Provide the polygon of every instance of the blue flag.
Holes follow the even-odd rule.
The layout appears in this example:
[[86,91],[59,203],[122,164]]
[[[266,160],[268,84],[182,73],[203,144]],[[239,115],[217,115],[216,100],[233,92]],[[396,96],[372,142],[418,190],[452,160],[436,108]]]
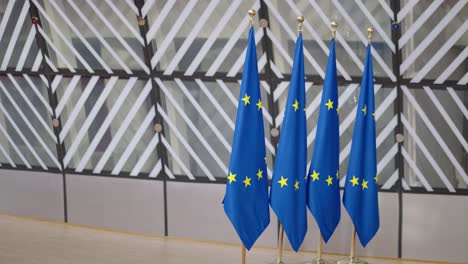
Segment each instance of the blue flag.
[[226,191],[224,201],[224,210],[233,225],[245,247],[249,250],[268,225],[270,221],[269,215],[268,192],[268,180],[266,166],[266,158],[262,106],[257,65],[256,48],[254,37],[254,30],[251,26],[249,33],[248,45],[244,67],[232,147],[231,157],[226,185]]
[[373,72],[371,50],[371,46],[369,44],[366,54],[366,61],[361,84],[361,89],[357,109],[356,119],[354,129],[344,192],[343,203],[351,218],[361,243],[365,247],[368,243],[375,235],[379,227],[378,188],[377,182],[376,145],[374,92]]
[[272,180],[270,199],[271,206],[276,214],[286,233],[293,249],[297,251],[300,247],[304,239],[307,228],[306,205],[306,179],[307,153],[306,130],[305,101],[304,58],[303,53],[302,34],[297,38],[294,62],[291,80],[280,137]]
[[308,174],[308,189],[307,204],[317,223],[324,241],[328,242],[340,220],[340,199],[339,176],[339,154],[340,150],[339,141],[339,123],[338,92],[335,49],[335,40],[332,38],[323,89],[314,148],[312,159]]

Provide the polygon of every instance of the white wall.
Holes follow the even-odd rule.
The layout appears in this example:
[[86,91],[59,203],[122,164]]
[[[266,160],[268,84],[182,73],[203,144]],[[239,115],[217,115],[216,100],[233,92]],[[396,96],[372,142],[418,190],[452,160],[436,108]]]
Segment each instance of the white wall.
[[63,193],[62,174],[11,170],[0,169],[0,212],[55,221],[64,221],[63,202]]
[[163,191],[163,183],[160,181],[121,179],[105,177],[91,177],[83,175],[67,175],[67,183],[68,217],[69,223],[140,233],[156,235],[164,235],[164,214]]

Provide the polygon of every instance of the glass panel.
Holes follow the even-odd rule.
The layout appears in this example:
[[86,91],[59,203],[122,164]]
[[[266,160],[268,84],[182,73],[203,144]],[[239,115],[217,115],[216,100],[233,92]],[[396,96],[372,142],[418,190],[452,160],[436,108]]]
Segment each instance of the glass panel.
[[[187,175],[177,160],[180,160],[193,176],[212,177],[225,177],[229,160],[236,115],[240,84],[236,82],[210,82],[197,80],[196,82],[175,80],[163,82],[162,91],[165,107],[163,115],[165,122],[166,136],[169,143],[174,152],[169,154],[169,167],[174,175]],[[263,111],[268,111],[266,92],[262,92]],[[264,120],[265,135],[270,142],[269,123]],[[271,165],[270,155],[268,159]],[[180,135],[186,143],[181,140]]]
[[[435,80],[442,77],[438,82],[442,82],[446,80],[459,80],[465,75],[467,66],[466,55],[466,46],[468,43],[468,36],[463,29],[467,18],[468,6],[458,1],[450,0],[441,2],[425,1],[418,2],[405,17],[402,21],[402,37],[399,42],[404,41],[401,46],[403,53],[403,64],[402,68],[405,77],[410,78],[416,77],[418,83],[422,78],[426,79]],[[421,21],[425,21],[422,25],[418,25]]]
[[[247,11],[254,6],[257,10],[259,6],[259,1],[220,1],[215,5],[211,0],[198,1],[175,2],[157,1],[150,10],[148,14],[150,28],[148,34],[156,54],[152,61],[152,65],[157,65],[157,69],[169,74],[175,71],[182,71],[191,74],[195,72],[221,72],[225,73],[231,71],[236,62],[240,59],[243,64],[244,54],[248,36],[248,20]],[[262,54],[260,41],[262,32],[259,28],[258,14],[255,18],[255,30],[257,34],[257,55],[260,60]],[[240,67],[235,68],[235,73],[243,71]]]
[[[433,188],[467,188],[466,172],[468,167],[467,150],[467,120],[460,108],[460,102],[466,101],[466,91],[442,90],[431,89],[427,86],[424,90],[420,88],[407,88],[404,99],[404,115],[406,119],[405,132],[405,142],[404,146],[408,154],[406,161],[405,176],[410,187],[425,187],[424,180]],[[411,165],[412,161],[415,168],[421,172],[420,176]]]
[[114,77],[110,79],[94,77],[90,78],[73,78],[63,78],[57,88],[59,100],[58,108],[62,122],[61,138],[65,140],[67,151],[64,161],[66,165],[79,171],[86,169],[92,170],[96,173],[104,172],[114,174],[128,174],[133,170],[148,146],[152,148],[150,155],[139,172],[149,173],[158,159],[155,145],[149,144],[155,135],[153,122],[155,113],[150,99],[151,83],[147,80],[132,78],[128,80]]
[[45,31],[43,35],[47,42],[51,59],[55,66],[62,68],[76,68],[91,71],[95,69],[103,69],[110,73],[112,69],[125,70],[128,74],[133,70],[144,70],[146,66],[143,57],[143,40],[140,34],[135,12],[127,1],[87,1],[82,4],[78,5],[73,1],[57,0],[59,1],[46,1],[38,6]]
[[[342,71],[338,71],[338,75],[361,76],[367,42],[367,28],[372,25],[376,28],[373,39],[374,57],[379,56],[379,60],[374,58],[374,73],[376,77],[390,77],[392,70],[392,48],[390,25],[391,18],[378,1],[364,1],[363,3],[350,1],[340,2],[336,1],[296,1],[292,2],[273,0],[266,0],[269,9],[270,19],[271,39],[273,43],[274,63],[282,73],[290,73],[292,66],[292,61],[297,33],[297,25],[296,16],[303,15],[305,20],[303,35],[306,73],[316,75],[325,72],[331,36],[330,22],[333,18],[339,24],[338,33],[343,37],[344,41],[337,39],[336,52],[337,60],[343,67]],[[367,12],[371,14],[370,18],[366,17]],[[313,66],[314,61],[318,68]]]
[[60,164],[57,159],[56,146],[55,142],[56,138],[53,132],[51,117],[52,111],[48,103],[48,95],[45,83],[38,77],[33,77],[25,75],[22,77],[9,75],[5,76],[0,76],[0,98],[1,102],[0,113],[0,159],[2,163],[6,163],[12,165],[40,166],[44,169],[51,168],[60,168]]
[[0,1],[0,17],[3,23],[5,22],[3,35],[0,36],[0,58],[0,63],[2,70],[11,67],[19,71],[25,68],[32,68],[36,57],[40,54],[37,46],[29,12],[29,1]]

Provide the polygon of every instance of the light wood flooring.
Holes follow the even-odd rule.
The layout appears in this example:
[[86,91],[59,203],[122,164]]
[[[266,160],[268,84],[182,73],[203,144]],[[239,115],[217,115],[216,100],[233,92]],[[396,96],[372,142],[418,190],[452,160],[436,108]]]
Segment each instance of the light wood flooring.
[[[171,238],[155,237],[112,232],[57,223],[46,222],[4,215],[0,215],[0,264],[178,264],[182,263],[201,264],[240,264],[241,252],[240,246],[187,240]],[[247,253],[247,264],[254,263],[274,263],[276,253],[275,249],[257,248]],[[294,253],[290,251],[284,251],[284,262],[292,264],[304,263],[315,258],[314,253]],[[369,263],[393,264],[414,264],[423,262],[408,261],[374,258],[368,258]],[[335,256],[325,255],[326,259],[332,261],[343,259],[343,256]]]

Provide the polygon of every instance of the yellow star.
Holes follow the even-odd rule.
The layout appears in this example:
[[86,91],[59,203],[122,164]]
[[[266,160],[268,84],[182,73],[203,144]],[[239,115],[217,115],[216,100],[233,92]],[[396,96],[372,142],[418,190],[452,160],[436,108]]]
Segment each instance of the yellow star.
[[228,178],[230,185],[232,182],[236,182],[236,174],[234,174],[231,172],[230,171]]
[[294,185],[295,190],[298,190],[299,188],[299,182],[297,179]]
[[340,108],[338,106],[336,109],[337,114],[340,114]]
[[328,101],[325,105],[328,107],[328,110],[333,109],[333,100],[332,102],[329,98]]
[[247,95],[247,92],[244,97],[241,99],[244,103],[244,105],[250,104],[250,96]]
[[312,177],[313,181],[319,180],[319,174],[321,173],[318,173],[314,170],[312,174],[310,176]]
[[372,115],[375,119],[376,116],[375,111],[373,114],[372,112]]
[[367,186],[368,182],[369,181],[363,180],[362,183],[362,188],[363,190],[368,188],[368,184]]
[[265,161],[265,165],[267,162],[267,157],[265,155],[264,159]]
[[281,186],[282,189],[284,186],[288,186],[287,183],[288,178],[284,178],[282,175],[281,178],[278,182]]
[[260,99],[259,99],[258,103],[256,105],[258,108],[258,110],[262,109],[262,103]]
[[292,106],[294,107],[294,111],[297,111],[299,107],[299,103],[298,103],[297,99],[296,99],[294,104]]
[[259,169],[256,175],[257,175],[258,179],[259,180],[263,178],[263,171]]
[[329,187],[333,182],[333,179],[329,174],[328,177],[326,181],[328,184]]
[[364,117],[366,115],[367,111],[367,107],[365,104],[364,107],[362,110],[362,112],[364,113]]
[[358,181],[360,179],[354,176],[353,177],[350,181],[351,182],[353,187],[356,185],[358,185]]
[[246,187],[251,185],[250,180],[251,182],[251,177],[250,179],[247,175],[245,179],[243,182],[245,184],[245,188]]
[[378,179],[378,175],[377,174],[374,178],[374,179],[377,184],[379,177]]
[[339,171],[337,171],[336,174],[336,178],[339,179],[340,177]]

